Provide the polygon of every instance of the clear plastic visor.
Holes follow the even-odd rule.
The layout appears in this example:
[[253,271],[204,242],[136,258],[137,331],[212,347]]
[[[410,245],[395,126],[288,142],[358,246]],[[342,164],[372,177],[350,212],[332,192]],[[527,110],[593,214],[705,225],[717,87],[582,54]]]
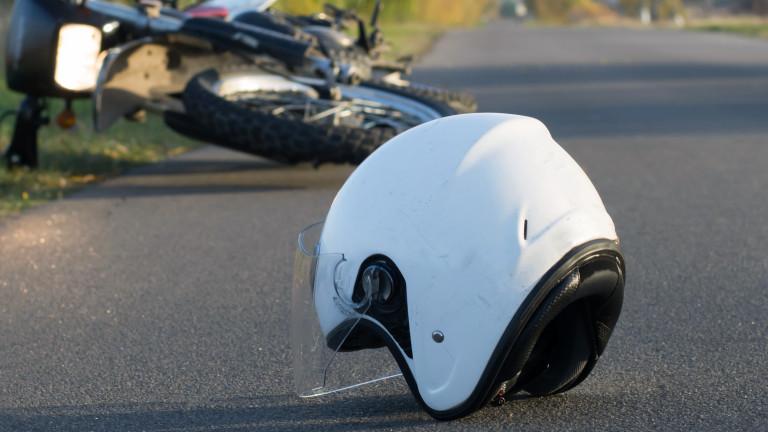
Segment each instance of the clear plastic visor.
[[291,335],[294,360],[294,380],[296,392],[302,397],[314,397],[351,389],[401,376],[399,367],[387,348],[354,349],[359,346],[359,339],[371,334],[369,326],[379,326],[365,315],[371,303],[367,294],[358,303],[351,300],[358,270],[350,268],[342,253],[319,253],[322,249],[320,241],[324,223],[318,223],[306,228],[299,236],[294,268],[292,295],[292,322]]

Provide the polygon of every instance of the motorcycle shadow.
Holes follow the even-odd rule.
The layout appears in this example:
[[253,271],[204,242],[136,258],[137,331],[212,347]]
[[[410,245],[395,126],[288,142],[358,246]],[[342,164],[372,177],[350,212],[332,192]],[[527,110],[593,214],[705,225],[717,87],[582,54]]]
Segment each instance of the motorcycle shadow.
[[143,166],[131,169],[122,176],[85,189],[71,196],[70,199],[118,199],[189,195],[242,194],[253,193],[257,194],[282,192],[299,190],[338,189],[354,168],[350,166],[330,166],[314,167],[308,164],[293,166],[213,147],[205,147],[186,154],[155,164]]

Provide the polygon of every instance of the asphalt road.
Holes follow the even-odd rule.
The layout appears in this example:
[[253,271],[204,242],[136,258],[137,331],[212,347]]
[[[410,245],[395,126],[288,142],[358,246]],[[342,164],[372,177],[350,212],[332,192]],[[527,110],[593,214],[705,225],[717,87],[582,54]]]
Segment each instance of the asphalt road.
[[284,168],[251,158],[208,148],[100,185],[0,224],[0,430],[124,431],[287,430],[480,430],[767,430],[768,408],[768,125],[768,43],[731,36],[682,32],[603,29],[530,29],[499,22],[482,29],[447,35],[416,72],[422,80],[475,91],[483,110],[527,114],[540,117],[593,178],[618,226],[629,267],[624,314],[606,353],[591,378],[568,394],[551,398],[516,401],[453,423],[437,423],[421,412],[402,382],[322,400],[304,401],[292,396],[289,338],[290,284],[295,233],[322,216],[350,168]]

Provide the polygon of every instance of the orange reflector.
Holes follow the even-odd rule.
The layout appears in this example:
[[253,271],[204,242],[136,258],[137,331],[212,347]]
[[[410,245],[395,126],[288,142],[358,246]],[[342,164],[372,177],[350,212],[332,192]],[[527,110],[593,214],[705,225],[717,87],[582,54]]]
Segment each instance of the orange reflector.
[[70,108],[66,108],[57,116],[56,121],[58,126],[63,129],[72,129],[76,125],[77,121],[75,113]]

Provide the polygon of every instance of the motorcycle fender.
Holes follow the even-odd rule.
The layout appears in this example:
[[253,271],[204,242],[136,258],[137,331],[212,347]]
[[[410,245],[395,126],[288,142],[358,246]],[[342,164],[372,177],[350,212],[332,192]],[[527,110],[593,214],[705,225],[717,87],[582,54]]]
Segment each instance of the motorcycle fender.
[[217,54],[207,47],[197,46],[166,40],[155,40],[146,37],[108,50],[104,59],[93,95],[93,112],[94,128],[98,131],[104,131],[123,117],[130,116],[143,109],[162,112],[169,111],[183,112],[183,106],[180,101],[170,96],[183,92],[187,82],[195,75],[207,69],[226,64],[238,64],[244,61],[227,53]]

